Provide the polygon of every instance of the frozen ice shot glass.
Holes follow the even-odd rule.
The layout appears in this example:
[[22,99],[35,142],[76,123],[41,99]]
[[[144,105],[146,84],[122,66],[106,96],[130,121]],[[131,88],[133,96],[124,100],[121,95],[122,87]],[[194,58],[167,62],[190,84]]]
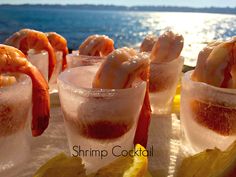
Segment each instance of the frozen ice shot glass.
[[133,142],[137,124],[144,98],[146,89],[146,82],[142,81],[137,82],[134,87],[125,89],[98,89],[92,88],[92,81],[96,72],[97,68],[96,66],[84,66],[66,70],[60,74],[58,78],[59,94],[62,109],[64,117],[65,124],[71,155],[78,155],[82,157],[86,167],[90,171],[96,171],[96,170],[112,161],[122,150],[130,150],[133,146]]
[[72,54],[67,55],[67,58],[68,68],[71,68],[79,66],[97,65],[101,64],[101,63],[108,54],[114,50],[114,41],[107,36],[103,35],[90,35],[92,36],[88,36],[79,47],[79,50],[76,50],[72,51]]
[[0,176],[11,176],[12,171],[16,171],[15,169],[21,164],[28,159],[30,152],[30,145],[29,141],[30,129],[29,122],[31,119],[31,115],[32,85],[31,80],[27,75],[21,74],[18,78],[15,84],[4,87],[0,87],[0,153]]
[[41,73],[45,79],[47,82],[48,80],[48,64],[49,66],[48,57],[48,53],[46,51],[38,52],[40,53],[35,53],[34,50],[29,50],[28,55],[27,57],[30,62],[35,66],[36,66]]
[[232,142],[236,140],[236,90],[234,89],[216,87],[203,82],[197,82],[192,80],[191,77],[193,71],[188,71],[190,72],[185,73],[182,80],[181,105],[180,118],[181,116],[181,123],[187,140],[190,144],[194,151],[198,152],[204,150],[208,148],[212,148],[217,147],[223,150],[227,148]]
[[149,86],[151,107],[154,114],[166,114],[170,113],[171,104],[176,91],[177,86],[178,82],[182,69],[184,61],[184,58],[180,55],[183,48],[184,43],[184,39],[182,35],[175,32],[169,29],[163,33],[159,36],[153,35],[147,35],[144,39],[140,47],[140,52],[147,52],[151,55],[149,56],[150,60],[150,71]]
[[50,92],[57,92],[57,78],[61,72],[62,71],[62,67],[63,53],[60,51],[56,51],[55,54],[56,58],[56,62],[55,67],[53,71],[52,75],[49,81],[49,86]]
[[[48,87],[47,83],[38,69],[29,62],[24,54],[19,50],[13,47],[1,44],[0,47],[0,153],[0,176],[12,176],[10,174],[22,169],[23,163],[29,153],[29,144],[27,138],[27,134],[30,136],[28,120],[30,119],[31,134],[35,137],[41,135],[46,129],[48,127],[50,114],[49,112],[50,108],[49,101]],[[21,168],[15,169],[8,172],[8,169],[12,167],[17,167],[18,164],[22,164]]]
[[149,87],[150,91],[150,99],[152,110],[154,114],[165,114],[170,112],[171,106],[172,101],[176,91],[177,85],[181,75],[184,61],[184,57],[179,57],[169,62],[155,63],[151,62],[150,67],[150,83]]

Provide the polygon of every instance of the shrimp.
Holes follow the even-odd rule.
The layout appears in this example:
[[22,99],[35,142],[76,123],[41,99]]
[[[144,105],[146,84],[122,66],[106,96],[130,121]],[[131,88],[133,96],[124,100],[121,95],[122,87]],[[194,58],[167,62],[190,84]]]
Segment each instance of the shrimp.
[[140,52],[151,52],[153,47],[155,43],[158,38],[157,36],[153,35],[147,35],[144,39],[140,47]]
[[67,40],[62,36],[55,32],[47,32],[49,33],[45,33],[50,43],[56,52],[57,51],[61,51],[63,54],[62,67],[62,71],[66,68],[67,64],[66,60],[66,56],[68,53]]
[[100,56],[102,57],[106,56],[114,50],[114,44],[113,40],[108,37],[109,36],[103,35],[91,35],[80,45],[79,50],[79,54],[82,55],[96,56]]
[[206,46],[199,54],[198,58],[197,65],[191,77],[192,80],[206,83],[217,87],[228,88],[236,88],[236,37],[234,37],[230,40],[225,42],[216,41],[218,42],[211,43]]
[[30,49],[34,49],[36,51],[34,52],[39,52],[43,50],[47,51],[49,56],[49,79],[50,79],[53,72],[55,66],[56,60],[53,48],[50,43],[47,37],[44,33],[35,30],[27,29],[23,29],[19,31],[10,36],[7,40],[6,38],[5,44],[8,45],[15,47],[22,51],[26,56],[27,54],[27,53]]
[[32,82],[33,91],[32,92],[32,101],[33,105],[32,112],[33,119],[32,120],[32,135],[34,136],[38,136],[42,134],[47,127],[49,122],[49,116],[50,118],[49,111],[50,107],[49,98],[48,85],[47,83],[41,74],[36,67],[31,64],[26,58],[24,54],[19,50],[13,47],[1,44],[0,45],[0,73],[4,73],[8,72],[12,73],[15,72],[27,74],[31,78]]
[[138,125],[135,137],[134,144],[141,144],[146,147],[147,141],[148,128],[150,121],[150,117],[151,111],[149,99],[149,91],[148,87],[149,79],[149,58],[147,54],[142,53],[138,53],[133,49],[128,48],[124,47],[116,50],[109,54],[106,59],[102,64],[96,74],[93,81],[93,87],[95,88],[118,89],[120,89],[132,87],[132,83],[137,79],[143,80],[147,82],[147,87],[145,96],[139,119]]
[[15,82],[16,84],[16,78],[13,76],[6,76],[0,75],[0,87],[9,86],[14,84]]
[[151,61],[157,63],[163,62],[167,62],[171,61],[179,56],[183,48],[184,40],[183,36],[179,34],[176,34],[169,30],[165,32],[165,33],[158,37],[152,49],[150,57]]

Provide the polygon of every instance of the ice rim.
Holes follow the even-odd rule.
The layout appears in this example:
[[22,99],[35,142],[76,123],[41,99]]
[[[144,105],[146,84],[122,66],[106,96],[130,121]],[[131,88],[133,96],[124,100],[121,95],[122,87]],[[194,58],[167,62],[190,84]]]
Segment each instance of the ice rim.
[[184,74],[182,80],[182,84],[185,90],[186,89],[191,89],[190,87],[206,89],[216,90],[215,91],[219,92],[219,94],[234,95],[236,96],[236,89],[228,88],[223,88],[214,86],[203,82],[195,81],[194,81],[190,78],[194,70],[191,70],[185,73]]
[[79,52],[77,51],[72,51],[72,53],[66,55],[67,64],[68,63],[74,62],[72,61],[75,60],[79,62],[89,62],[87,63],[91,65],[99,63],[104,61],[106,57],[94,56],[83,55],[79,55]]
[[22,74],[22,73],[18,75],[20,76],[16,78],[16,83],[14,83],[14,84],[2,87],[0,87],[0,94],[4,94],[2,93],[5,92],[12,90],[18,89],[19,86],[23,86],[23,87],[28,85],[32,87],[32,83],[31,79],[28,75],[24,74]]
[[77,57],[81,59],[82,60],[91,60],[89,59],[94,60],[101,60],[105,59],[105,57],[97,56],[82,55],[80,55],[78,50],[73,50],[72,53],[67,54],[67,56],[72,57]]
[[49,53],[47,51],[43,50],[39,52],[37,52],[33,49],[29,49],[31,50],[28,50],[27,55],[46,55]]
[[71,68],[66,70],[59,75],[57,80],[59,89],[60,91],[60,87],[67,91],[78,94],[83,97],[105,97],[109,98],[110,97],[126,95],[133,92],[138,88],[143,89],[141,88],[146,89],[146,81],[141,81],[136,82],[134,86],[130,88],[120,89],[107,89],[93,88],[79,87],[74,84],[70,81],[68,81],[67,77],[74,74],[76,70],[81,69],[79,68],[92,67],[90,66],[81,66],[79,67]]

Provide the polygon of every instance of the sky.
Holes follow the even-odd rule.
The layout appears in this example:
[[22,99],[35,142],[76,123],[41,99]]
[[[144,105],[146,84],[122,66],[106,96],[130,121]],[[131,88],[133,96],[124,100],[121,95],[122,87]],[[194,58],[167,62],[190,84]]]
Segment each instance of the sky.
[[104,4],[109,5],[107,4],[118,5],[132,6],[139,5],[156,5],[156,6],[160,5],[179,6],[200,7],[208,7],[212,6],[217,7],[236,7],[236,0],[0,0],[0,4],[22,4],[26,3],[35,4]]

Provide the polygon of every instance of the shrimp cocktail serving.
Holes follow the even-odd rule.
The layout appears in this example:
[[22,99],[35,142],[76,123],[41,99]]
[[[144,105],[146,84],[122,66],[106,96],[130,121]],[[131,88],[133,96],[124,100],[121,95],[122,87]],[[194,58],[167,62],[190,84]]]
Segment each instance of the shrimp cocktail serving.
[[[150,119],[150,111],[148,95],[149,61],[147,54],[137,52],[133,49],[127,48],[121,48],[115,50],[108,55],[100,66],[83,66],[69,69],[61,74],[58,79],[59,87],[59,95],[64,116],[66,128],[71,154],[74,156],[78,155],[81,156],[88,171],[95,171],[102,166],[104,166],[110,162],[120,154],[122,150],[130,150],[134,144],[138,143],[146,145],[147,141],[147,131]],[[92,52],[96,52],[97,48],[91,48]],[[97,151],[97,155],[92,153]],[[86,149],[88,153],[85,153]]]
[[181,105],[181,121],[187,138],[193,146],[194,150],[199,151],[204,149],[217,147],[221,149],[226,149],[232,142],[236,140],[236,66],[236,37],[234,37],[228,41],[217,41],[210,43],[199,53],[198,58],[197,65],[194,71],[189,71],[184,75],[182,84]]
[[53,73],[56,62],[56,60],[53,48],[50,43],[47,37],[44,33],[35,30],[29,29],[23,29],[19,31],[10,36],[7,40],[6,38],[5,44],[8,45],[15,47],[22,51],[27,57],[30,62],[39,69],[39,70],[47,81],[48,80],[50,79]]
[[105,57],[114,50],[114,43],[112,39],[105,35],[91,35],[90,37],[89,35],[79,47],[78,51],[73,51],[72,54],[67,55],[68,68],[72,68],[74,67],[101,64]]
[[6,38],[5,44],[13,46],[17,48],[23,52],[27,57],[30,62],[39,69],[39,70],[43,75],[46,80],[49,81],[50,91],[51,92],[57,91],[57,87],[56,83],[58,75],[62,71],[67,67],[66,56],[68,54],[67,41],[64,37],[55,32],[49,32],[45,33],[38,31],[30,29],[23,29],[11,35],[7,40]]
[[150,55],[150,85],[149,83],[151,105],[152,107],[153,113],[160,114],[165,114],[170,112],[171,105],[182,69],[184,61],[183,62],[183,57],[179,57],[183,47],[184,40],[182,35],[173,32],[169,30],[158,37],[154,35],[148,35],[143,41],[140,47],[140,51],[144,52],[148,52]]
[[[19,165],[26,160],[29,155],[30,146],[28,141],[29,125],[31,123],[32,135],[35,136],[41,135],[48,126],[49,118],[49,101],[48,84],[36,67],[31,64],[23,53],[16,48],[0,44],[0,116],[0,176],[8,176],[10,175],[8,171],[11,167]],[[30,114],[32,106],[32,115]]]

